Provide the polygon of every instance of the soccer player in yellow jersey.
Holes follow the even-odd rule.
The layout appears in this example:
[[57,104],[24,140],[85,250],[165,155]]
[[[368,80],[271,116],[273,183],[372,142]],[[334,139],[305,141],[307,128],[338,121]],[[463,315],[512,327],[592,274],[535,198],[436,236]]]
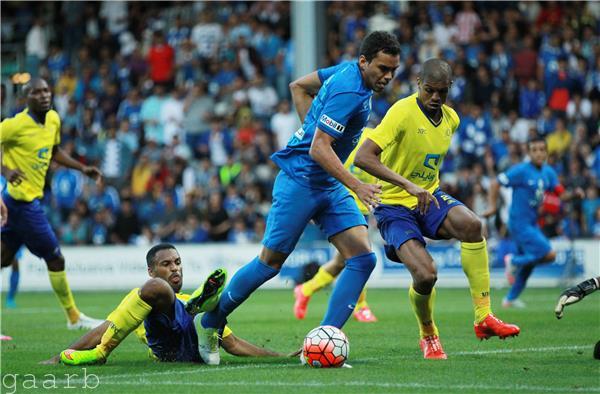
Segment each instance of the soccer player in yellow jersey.
[[435,263],[425,247],[425,237],[433,239],[458,239],[461,243],[461,262],[469,283],[475,314],[474,330],[477,337],[481,339],[497,336],[501,338],[518,335],[520,330],[517,326],[505,323],[491,313],[488,257],[486,242],[482,235],[482,226],[478,217],[460,202],[439,189],[439,169],[450,145],[451,139],[459,124],[459,119],[455,111],[444,104],[452,81],[452,71],[447,62],[437,59],[430,59],[423,64],[418,80],[418,92],[395,103],[388,111],[379,126],[369,135],[357,152],[354,164],[382,181],[381,204],[375,208],[374,212],[381,235],[386,242],[386,255],[392,260],[403,263],[412,275],[413,282],[409,290],[409,297],[420,328],[420,345],[425,358],[446,359],[433,318],[433,310],[437,272]]
[[[175,246],[164,243],[153,246],[146,255],[147,267],[150,278],[139,288],[133,289],[109,315],[103,323],[87,333],[60,354],[41,363],[52,364],[61,362],[67,365],[84,365],[104,363],[112,351],[132,332],[149,347],[151,357],[160,361],[183,362],[202,362],[198,349],[198,340],[195,327],[199,322],[200,313],[214,309],[226,282],[226,272],[221,269],[215,270],[197,290],[190,295],[180,293],[183,283],[182,261]],[[222,347],[229,353],[238,356],[285,356],[254,345],[234,335],[226,325],[220,334]]]
[[[345,260],[337,251],[334,258],[321,266],[313,278],[302,284],[297,285],[294,290],[295,303],[294,304],[294,314],[297,319],[304,319],[311,296],[316,292],[333,282],[345,267]],[[356,151],[367,135],[373,129],[365,128],[357,145],[344,163],[344,167],[350,171],[357,179],[364,183],[376,183],[373,176],[357,167],[353,164]],[[367,302],[366,287],[362,290],[353,313],[355,319],[360,322],[368,323],[377,321],[376,317],[371,310]],[[370,213],[369,210],[351,190],[348,190],[354,199],[360,211],[368,222],[367,217]]]
[[93,328],[102,321],[88,317],[79,311],[75,304],[65,273],[65,260],[61,253],[57,239],[44,214],[40,201],[43,196],[43,192],[46,174],[51,160],[63,165],[80,171],[97,180],[103,174],[95,167],[85,166],[73,159],[60,148],[60,119],[58,113],[51,109],[51,92],[47,83],[42,79],[34,79],[24,86],[23,91],[27,99],[27,108],[12,118],[5,119],[0,125],[0,142],[2,149],[2,172],[8,182],[3,198],[9,211],[8,220],[1,230],[1,266],[5,267],[11,264],[16,253],[23,244],[34,254],[46,261],[51,285],[68,318],[67,328],[71,329],[86,328]]

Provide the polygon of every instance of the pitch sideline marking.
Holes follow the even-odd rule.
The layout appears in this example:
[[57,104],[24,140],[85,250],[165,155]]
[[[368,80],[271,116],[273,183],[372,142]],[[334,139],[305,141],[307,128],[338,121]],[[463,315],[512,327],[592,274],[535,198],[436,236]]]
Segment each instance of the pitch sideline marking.
[[[144,372],[132,374],[98,375],[101,380],[101,384],[120,384],[120,382],[110,382],[111,379],[119,379],[142,378],[148,376],[171,375],[192,374],[203,374],[215,372],[225,372],[237,370],[273,368],[273,364],[243,364],[245,365],[226,366],[210,368],[198,367],[191,369],[174,369],[157,372]],[[505,349],[500,349],[485,351],[465,351],[449,354],[462,356],[467,355],[479,355],[505,353],[536,352],[556,351],[565,350],[578,350],[591,348],[591,345],[576,345],[572,346],[561,346],[533,348]],[[285,364],[277,365],[277,368],[300,367],[299,363]],[[381,358],[361,358],[357,361],[365,361],[380,360]],[[413,359],[416,357],[410,356],[399,356],[393,358],[408,359]],[[71,379],[72,383],[76,383],[79,379]],[[600,388],[591,390],[600,392]],[[58,379],[56,383],[61,383]],[[459,388],[459,385],[454,388]]]
[[[316,382],[302,382],[302,386],[321,388],[326,387],[338,387],[342,386],[353,387],[371,387],[397,389],[401,388],[416,389],[467,390],[485,390],[504,391],[511,390],[542,392],[600,392],[600,388],[592,387],[583,387],[579,388],[569,387],[553,387],[521,385],[505,386],[481,385],[461,385],[410,383],[373,382],[363,381],[329,382],[331,383]],[[230,386],[242,386],[247,387],[252,386],[259,387],[263,386],[274,387],[298,387],[298,382],[250,381],[210,382],[159,381],[155,382],[141,381],[109,382],[102,382],[99,384],[118,385],[134,385],[138,386],[143,385],[154,386],[158,385],[181,386],[221,386],[225,387]]]

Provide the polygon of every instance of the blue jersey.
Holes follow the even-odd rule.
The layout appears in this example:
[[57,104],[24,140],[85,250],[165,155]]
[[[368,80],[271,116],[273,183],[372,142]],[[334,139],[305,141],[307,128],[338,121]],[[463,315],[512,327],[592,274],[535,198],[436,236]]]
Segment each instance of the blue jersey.
[[513,188],[512,195],[512,203],[509,212],[509,227],[514,228],[519,225],[535,225],[538,216],[537,211],[543,199],[545,191],[554,190],[558,185],[558,178],[556,173],[552,167],[546,164],[539,168],[534,165],[530,162],[524,162],[513,166],[507,171],[498,175],[498,180],[502,185]]
[[329,189],[339,186],[339,182],[322,168],[309,154],[310,147],[317,128],[333,137],[335,141],[332,146],[333,150],[343,164],[357,144],[363,129],[367,123],[371,109],[372,90],[365,86],[357,62],[345,63],[318,71],[319,77],[323,84],[314,100],[302,126],[290,139],[286,148],[272,155],[272,160],[286,173],[297,182],[307,186],[322,189]]

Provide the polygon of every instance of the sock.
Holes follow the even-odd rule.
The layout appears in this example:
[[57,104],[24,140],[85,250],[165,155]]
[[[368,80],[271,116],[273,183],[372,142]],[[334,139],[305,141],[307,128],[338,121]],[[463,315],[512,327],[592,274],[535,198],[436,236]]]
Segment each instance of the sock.
[[490,288],[490,278],[487,247],[485,237],[482,241],[473,243],[461,242],[461,261],[464,273],[466,274],[469,284],[475,316],[475,322],[479,323],[485,319],[487,315],[491,313]]
[[331,283],[336,277],[333,276],[322,267],[320,267],[318,271],[313,278],[303,284],[301,288],[302,292],[304,296],[309,297],[313,295],[317,291]]
[[10,277],[9,286],[9,290],[7,296],[7,300],[14,300],[16,293],[17,293],[20,275],[20,271],[18,270],[12,269]]
[[69,286],[65,271],[48,271],[50,282],[54,292],[65,312],[70,323],[76,323],[79,319],[80,313],[75,304],[73,296]]
[[258,256],[256,258],[236,272],[222,294],[218,305],[213,311],[205,313],[202,317],[201,323],[203,328],[221,328],[225,323],[227,316],[247,299],[256,289],[279,273],[279,271],[269,266],[260,260]]
[[435,335],[439,336],[439,332],[433,320],[433,313],[436,291],[434,287],[429,295],[423,295],[416,292],[411,285],[409,289],[409,299],[410,301],[419,326],[420,333],[420,337],[423,338],[427,336]]
[[327,312],[320,325],[329,325],[341,328],[348,319],[355,308],[359,296],[376,264],[376,257],[374,253],[370,252],[365,254],[353,257],[346,261],[346,266],[340,275],[331,295]]
[[517,269],[515,276],[515,282],[511,287],[506,297],[506,300],[511,302],[517,299],[524,289],[527,281],[533,271],[535,264],[529,264],[531,265],[522,266]]
[[122,301],[119,305],[106,319],[111,323],[109,327],[102,336],[100,344],[96,346],[96,349],[105,359],[134,329],[138,335],[139,326],[144,326],[141,324],[151,311],[152,307],[142,299],[138,293],[140,289],[133,289]]
[[366,295],[367,291],[365,286],[360,294],[356,304],[356,306],[355,310],[360,310],[361,308],[368,307],[368,305],[366,299]]

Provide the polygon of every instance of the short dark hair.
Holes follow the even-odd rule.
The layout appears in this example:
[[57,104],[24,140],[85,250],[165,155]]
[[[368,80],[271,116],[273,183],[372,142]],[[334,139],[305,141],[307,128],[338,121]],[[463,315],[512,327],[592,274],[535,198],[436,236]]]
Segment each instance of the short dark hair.
[[441,59],[436,58],[432,58],[425,61],[422,66],[420,73],[420,77],[421,81],[440,82],[438,81],[450,82],[452,79],[452,69],[450,65],[445,61]]
[[152,247],[147,253],[146,258],[147,266],[150,267],[154,265],[155,263],[154,259],[157,253],[162,250],[171,249],[176,249],[174,245],[167,243],[161,243]]
[[547,147],[547,143],[546,139],[539,135],[537,135],[528,140],[527,145],[528,149],[531,149],[531,146],[535,143],[541,142],[545,144]]
[[47,83],[45,79],[37,77],[33,77],[35,78],[32,78],[22,86],[21,90],[22,96],[27,97],[34,86],[35,85],[41,82]]
[[359,52],[359,56],[364,56],[368,62],[372,61],[377,55],[381,51],[386,54],[395,56],[400,54],[400,45],[396,37],[388,32],[384,31],[374,31],[365,37],[361,44]]

